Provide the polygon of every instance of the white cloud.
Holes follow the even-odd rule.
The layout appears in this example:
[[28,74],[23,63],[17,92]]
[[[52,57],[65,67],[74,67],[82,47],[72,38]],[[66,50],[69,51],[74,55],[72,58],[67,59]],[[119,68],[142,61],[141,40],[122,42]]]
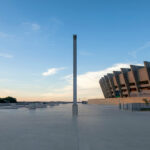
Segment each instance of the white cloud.
[[9,54],[5,53],[0,53],[0,57],[9,58],[13,58],[13,56]]
[[[120,63],[121,64],[116,64],[111,67],[107,68],[106,69],[93,72],[87,72],[83,74],[78,75],[78,99],[82,99],[80,100],[86,99],[86,100],[90,98],[102,98],[103,96],[102,92],[100,88],[99,81],[100,78],[108,73],[112,73],[113,71],[117,71],[121,69],[119,68],[127,68],[131,65],[130,64],[126,64]],[[51,98],[57,100],[72,100],[72,90],[73,92],[72,85],[72,75],[67,75],[69,76],[65,76],[64,79],[65,80],[67,81],[67,85],[62,88],[55,89],[50,92],[49,92],[42,94],[42,96]]]
[[25,22],[21,24],[26,25],[29,27],[33,30],[36,31],[41,29],[39,28],[41,28],[39,24],[35,23],[33,23]]
[[61,70],[62,70],[66,69],[63,67],[61,68],[52,68],[48,69],[48,71],[41,74],[44,76],[50,76],[56,74]]

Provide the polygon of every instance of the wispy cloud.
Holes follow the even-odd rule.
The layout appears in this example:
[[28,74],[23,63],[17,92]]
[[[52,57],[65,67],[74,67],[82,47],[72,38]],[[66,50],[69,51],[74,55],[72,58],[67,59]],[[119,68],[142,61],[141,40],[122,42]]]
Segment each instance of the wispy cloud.
[[0,57],[9,58],[13,58],[13,55],[12,55],[5,53],[0,53]]
[[137,53],[138,53],[148,48],[150,48],[150,41],[147,42],[142,46],[128,53],[128,54],[134,58],[137,58]]
[[5,38],[12,37],[12,35],[2,32],[0,32],[0,38]]
[[47,70],[47,71],[42,73],[43,76],[50,76],[56,74],[61,70],[62,70],[66,69],[63,67],[61,68],[51,68]]
[[50,36],[54,36],[60,29],[64,24],[61,20],[55,17],[51,17],[53,18],[50,18],[48,28],[49,32],[48,30]]
[[50,19],[51,23],[52,23],[56,25],[63,25],[64,23],[59,19],[55,17],[53,17]]
[[33,30],[39,30],[40,29],[40,25],[35,23],[33,23],[32,25],[31,23],[32,29]]
[[29,27],[34,31],[40,30],[40,28],[41,28],[39,24],[35,23],[33,23],[25,22],[21,24],[26,25]]
[[[129,67],[130,64],[126,64],[120,63],[112,66],[103,70],[101,70],[93,72],[87,72],[83,74],[78,75],[78,99],[82,99],[97,98],[101,97],[102,99],[103,95],[102,92],[100,88],[99,81],[100,78],[108,73],[112,73],[115,70],[120,70],[120,68],[125,68]],[[64,99],[65,100],[72,100],[72,74],[66,76],[62,79],[66,80],[67,84],[62,88],[54,89],[50,92],[45,93],[41,96],[52,98],[58,100]]]

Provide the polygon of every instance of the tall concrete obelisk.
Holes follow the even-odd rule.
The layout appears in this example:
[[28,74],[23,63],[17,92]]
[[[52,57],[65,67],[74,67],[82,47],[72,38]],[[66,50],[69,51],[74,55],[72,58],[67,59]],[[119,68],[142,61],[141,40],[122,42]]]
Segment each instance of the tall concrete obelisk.
[[76,115],[78,114],[78,110],[77,99],[77,35],[73,35],[73,114]]

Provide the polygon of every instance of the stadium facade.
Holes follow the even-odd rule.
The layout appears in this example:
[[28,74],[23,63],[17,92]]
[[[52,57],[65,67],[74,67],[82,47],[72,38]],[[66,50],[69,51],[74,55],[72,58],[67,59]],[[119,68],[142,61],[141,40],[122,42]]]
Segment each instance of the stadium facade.
[[144,61],[144,66],[142,66],[130,65],[130,68],[121,68],[121,70],[119,71],[113,71],[113,73],[110,73],[106,75],[99,80],[100,85],[105,98],[122,97],[146,97],[150,96],[150,62]]

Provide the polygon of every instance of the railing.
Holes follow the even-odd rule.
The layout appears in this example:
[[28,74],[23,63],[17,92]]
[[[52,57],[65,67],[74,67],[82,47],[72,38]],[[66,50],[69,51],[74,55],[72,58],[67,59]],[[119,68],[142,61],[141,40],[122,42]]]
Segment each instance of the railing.
[[119,109],[124,110],[138,111],[150,111],[150,104],[140,103],[133,103],[121,104],[120,102],[119,107]]

